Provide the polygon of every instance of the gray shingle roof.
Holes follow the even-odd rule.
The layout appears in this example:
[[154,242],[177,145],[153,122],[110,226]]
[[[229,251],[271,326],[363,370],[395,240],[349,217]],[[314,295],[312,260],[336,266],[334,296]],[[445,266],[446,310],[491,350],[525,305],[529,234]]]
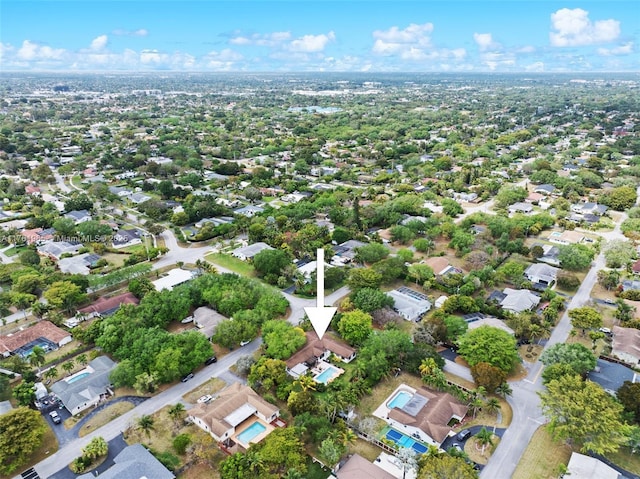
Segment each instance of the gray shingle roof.
[[78,477],[78,479],[87,479],[97,477],[100,479],[175,479],[174,474],[163,466],[149,451],[140,444],[134,444],[122,450],[114,459],[115,464],[98,476],[94,476],[90,473]]

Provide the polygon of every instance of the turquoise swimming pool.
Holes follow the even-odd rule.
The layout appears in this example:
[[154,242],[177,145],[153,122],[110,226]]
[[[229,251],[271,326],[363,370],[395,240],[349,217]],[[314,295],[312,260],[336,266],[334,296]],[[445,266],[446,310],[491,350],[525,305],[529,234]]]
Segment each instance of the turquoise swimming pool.
[[337,373],[339,372],[338,369],[332,366],[330,366],[318,375],[314,377],[315,381],[318,382],[325,384]]
[[416,453],[420,454],[424,454],[428,449],[426,445],[392,428],[384,429],[384,437],[389,440],[395,442],[399,447],[404,448],[408,448],[413,449]]
[[386,404],[390,408],[396,408],[401,409],[409,402],[412,397],[412,394],[406,391],[400,391]]
[[66,380],[67,383],[71,384],[91,374],[90,372],[82,372],[84,373],[80,373],[77,375],[67,379]]
[[249,444],[251,440],[266,430],[266,426],[257,421],[253,423],[253,424],[237,435],[237,439],[241,442],[245,444]]

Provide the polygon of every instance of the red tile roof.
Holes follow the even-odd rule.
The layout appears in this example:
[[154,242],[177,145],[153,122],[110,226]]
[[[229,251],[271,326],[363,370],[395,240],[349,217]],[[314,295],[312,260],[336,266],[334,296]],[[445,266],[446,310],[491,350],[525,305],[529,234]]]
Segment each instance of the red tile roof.
[[21,347],[33,341],[38,338],[43,337],[57,344],[61,342],[66,338],[70,336],[70,333],[56,326],[49,321],[43,320],[30,327],[9,336],[0,336],[0,354],[12,353]]

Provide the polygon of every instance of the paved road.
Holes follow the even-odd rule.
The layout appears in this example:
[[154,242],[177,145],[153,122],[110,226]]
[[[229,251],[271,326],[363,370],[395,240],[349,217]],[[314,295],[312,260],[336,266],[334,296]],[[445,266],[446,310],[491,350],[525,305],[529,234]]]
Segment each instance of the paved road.
[[[540,399],[537,393],[544,390],[541,379],[542,364],[538,361],[529,368],[529,372],[526,378],[520,381],[511,383],[513,395],[507,399],[513,410],[513,417],[511,425],[506,431],[502,440],[488,464],[481,473],[481,479],[507,479],[511,478],[519,461],[534,433],[546,420],[540,408]],[[590,293],[597,279],[597,272],[604,267],[604,257],[601,253],[596,259],[580,287],[569,304],[567,310],[582,306],[590,302]],[[553,331],[545,346],[545,349],[555,344],[565,342],[572,327],[566,310],[560,321]]]
[[35,469],[42,478],[47,478],[55,474],[60,470],[62,465],[66,465],[81,453],[81,449],[94,437],[100,436],[109,441],[117,436],[135,421],[139,417],[146,414],[151,414],[164,407],[182,401],[182,396],[211,378],[225,375],[231,365],[235,364],[239,357],[254,353],[262,343],[262,339],[258,338],[247,345],[234,351],[223,357],[216,363],[206,367],[195,373],[194,378],[185,383],[179,383],[167,390],[147,400],[133,409],[90,434],[81,438],[77,438],[63,446],[54,454],[36,465]]

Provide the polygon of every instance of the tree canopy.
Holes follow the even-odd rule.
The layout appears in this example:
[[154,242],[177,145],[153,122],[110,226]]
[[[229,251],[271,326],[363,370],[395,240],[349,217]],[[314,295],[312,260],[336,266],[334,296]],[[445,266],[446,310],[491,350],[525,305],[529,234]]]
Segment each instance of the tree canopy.
[[566,364],[570,366],[576,374],[582,375],[595,368],[596,364],[596,356],[586,347],[579,343],[558,343],[546,349],[540,357],[540,361],[546,366],[551,366],[557,364]]
[[27,407],[19,407],[0,416],[0,474],[7,475],[14,473],[19,467],[23,465],[33,451],[35,451],[41,445],[47,426],[40,413]]
[[511,372],[520,359],[517,352],[515,339],[512,335],[501,329],[489,326],[482,326],[478,328],[470,331],[458,339],[459,352],[471,366],[484,362],[500,369],[506,373]]

